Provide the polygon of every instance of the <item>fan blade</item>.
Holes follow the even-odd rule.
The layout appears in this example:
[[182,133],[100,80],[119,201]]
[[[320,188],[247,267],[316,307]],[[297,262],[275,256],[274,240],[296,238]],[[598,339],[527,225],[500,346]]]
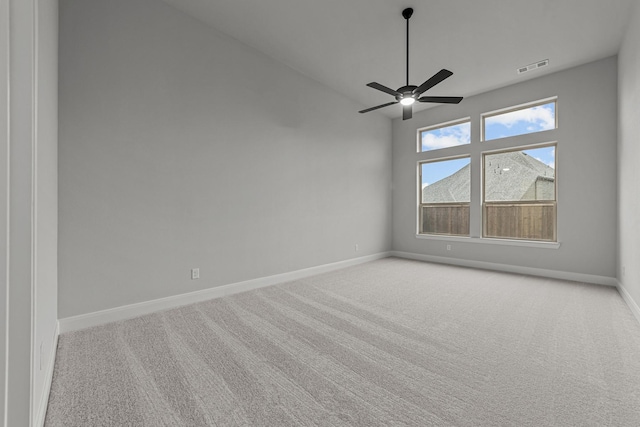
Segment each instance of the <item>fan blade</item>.
[[440,103],[452,104],[456,104],[460,103],[463,98],[464,97],[454,97],[434,96],[425,96],[418,99],[419,102]]
[[414,90],[414,94],[420,95],[427,90],[438,84],[453,74],[450,70],[442,69],[421,85]]
[[400,101],[394,101],[392,102],[391,102],[380,105],[363,110],[359,111],[359,113],[365,113],[381,108],[395,104],[396,104]]
[[376,82],[372,82],[366,85],[367,86],[376,89],[394,96],[396,96],[400,95],[400,93],[387,87]]
[[412,118],[412,105],[407,105],[403,106],[403,120],[407,120]]

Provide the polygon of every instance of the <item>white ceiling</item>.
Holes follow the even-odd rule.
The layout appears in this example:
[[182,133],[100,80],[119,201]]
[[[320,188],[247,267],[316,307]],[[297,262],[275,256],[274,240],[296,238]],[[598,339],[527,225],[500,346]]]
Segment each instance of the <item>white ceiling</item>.
[[[405,22],[400,13],[406,7],[413,7],[415,11],[410,21],[410,84],[418,85],[443,67],[453,71],[454,75],[425,94],[430,95],[468,96],[616,54],[619,49],[628,15],[634,0],[378,0],[163,0],[178,9],[201,20],[218,30],[258,50],[353,99],[365,108],[392,101],[391,96],[364,86],[372,80],[395,89],[405,84]],[[548,67],[518,76],[516,68],[547,58],[551,61]],[[392,118],[401,116],[400,106],[391,106],[378,111]]]

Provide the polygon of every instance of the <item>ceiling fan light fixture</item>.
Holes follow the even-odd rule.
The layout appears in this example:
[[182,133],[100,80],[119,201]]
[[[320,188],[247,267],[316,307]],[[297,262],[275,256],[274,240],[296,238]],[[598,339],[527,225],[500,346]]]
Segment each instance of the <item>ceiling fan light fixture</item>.
[[415,98],[411,97],[405,97],[407,98],[402,98],[400,101],[401,104],[406,106],[411,105],[415,102]]

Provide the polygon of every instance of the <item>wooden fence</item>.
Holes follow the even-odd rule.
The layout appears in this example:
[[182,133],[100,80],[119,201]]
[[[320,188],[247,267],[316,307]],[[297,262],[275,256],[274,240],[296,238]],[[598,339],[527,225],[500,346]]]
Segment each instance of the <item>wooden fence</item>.
[[421,228],[421,233],[435,234],[458,235],[469,236],[469,203],[464,204],[446,204],[422,205]]
[[484,237],[490,237],[520,239],[550,241],[556,241],[556,229],[555,225],[556,215],[556,207],[554,202],[546,202],[544,203],[486,203],[484,209]]
[[[485,203],[483,218],[484,222],[483,237],[552,241],[556,241],[556,207],[554,202],[528,202],[524,203]],[[464,204],[437,204],[421,206],[420,233],[469,236],[469,203]]]

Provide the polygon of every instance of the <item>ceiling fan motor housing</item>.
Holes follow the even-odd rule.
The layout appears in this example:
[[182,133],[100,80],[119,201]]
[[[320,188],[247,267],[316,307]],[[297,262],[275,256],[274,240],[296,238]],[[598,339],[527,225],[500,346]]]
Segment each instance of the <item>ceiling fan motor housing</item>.
[[414,85],[408,85],[398,88],[397,91],[400,94],[396,96],[396,100],[400,101],[405,98],[415,98],[414,90],[418,87]]

